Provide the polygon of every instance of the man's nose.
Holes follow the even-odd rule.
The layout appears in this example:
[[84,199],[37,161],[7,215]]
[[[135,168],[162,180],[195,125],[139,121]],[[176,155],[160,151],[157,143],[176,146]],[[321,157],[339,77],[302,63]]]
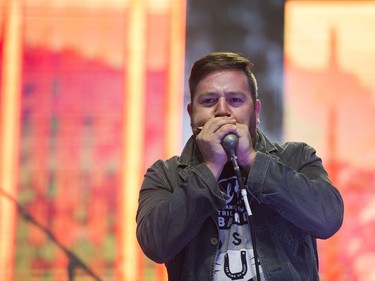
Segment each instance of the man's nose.
[[229,106],[225,98],[224,97],[220,97],[222,98],[219,98],[217,104],[216,103],[215,117],[230,116],[231,116],[231,114]]

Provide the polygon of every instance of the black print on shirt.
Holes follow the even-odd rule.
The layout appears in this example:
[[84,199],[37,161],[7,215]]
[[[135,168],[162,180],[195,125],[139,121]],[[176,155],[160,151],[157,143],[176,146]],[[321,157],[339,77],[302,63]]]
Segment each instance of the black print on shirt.
[[227,277],[228,276],[232,280],[236,280],[243,279],[247,272],[247,268],[246,253],[245,251],[241,251],[241,257],[242,269],[240,272],[232,273],[229,266],[230,263],[228,254],[225,255],[224,260],[224,271]]
[[220,229],[229,229],[233,224],[242,225],[247,224],[247,214],[243,204],[240,192],[240,188],[236,176],[224,179],[218,182],[223,191],[224,190],[229,197],[226,202],[226,209],[218,211],[218,222]]
[[240,245],[242,241],[242,239],[240,239],[241,235],[237,232],[234,232],[233,235],[233,239],[232,243],[236,246]]

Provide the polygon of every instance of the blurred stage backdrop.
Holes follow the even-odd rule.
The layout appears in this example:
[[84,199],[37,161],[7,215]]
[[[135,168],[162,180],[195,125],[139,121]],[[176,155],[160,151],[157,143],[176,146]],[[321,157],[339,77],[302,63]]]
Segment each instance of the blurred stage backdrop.
[[135,216],[139,188],[146,168],[156,160],[178,154],[190,134],[189,123],[185,108],[189,98],[185,82],[193,60],[211,51],[237,51],[249,56],[255,63],[254,71],[258,79],[262,104],[261,127],[275,140],[305,141],[316,148],[333,180],[342,193],[346,204],[344,226],[332,239],[319,242],[322,281],[360,281],[375,280],[375,95],[375,1],[353,1],[189,0],[85,0],[0,0],[0,281],[116,280],[121,281],[167,280],[163,265],[156,265],[142,254],[135,239]]

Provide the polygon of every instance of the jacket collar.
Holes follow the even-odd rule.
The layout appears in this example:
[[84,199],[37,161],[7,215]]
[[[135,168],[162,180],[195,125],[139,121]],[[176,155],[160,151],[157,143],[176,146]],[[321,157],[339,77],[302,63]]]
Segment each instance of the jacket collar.
[[259,129],[257,129],[257,139],[255,147],[256,150],[259,151],[266,153],[272,154],[272,153],[277,151],[277,147],[275,146],[274,142],[270,141],[266,135]]

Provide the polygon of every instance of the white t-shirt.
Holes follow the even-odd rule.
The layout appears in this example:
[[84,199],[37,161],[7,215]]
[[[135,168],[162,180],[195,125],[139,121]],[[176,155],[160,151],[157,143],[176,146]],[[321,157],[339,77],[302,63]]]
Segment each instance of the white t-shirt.
[[[226,208],[218,211],[218,218],[220,245],[218,250],[214,273],[214,281],[241,280],[251,281],[256,280],[256,276],[253,247],[250,230],[247,221],[247,213],[242,199],[238,182],[235,176],[226,177],[224,172],[219,181],[220,188],[230,197],[226,203]],[[260,266],[261,280],[265,280],[262,271]]]

